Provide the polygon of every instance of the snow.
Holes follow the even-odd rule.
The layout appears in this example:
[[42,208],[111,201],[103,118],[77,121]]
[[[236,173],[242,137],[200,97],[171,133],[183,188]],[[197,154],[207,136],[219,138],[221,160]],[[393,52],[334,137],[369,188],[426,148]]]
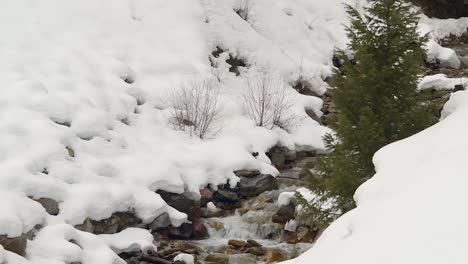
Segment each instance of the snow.
[[290,204],[291,202],[295,200],[295,192],[283,192],[278,196],[277,205],[279,207],[286,206]]
[[174,259],[174,261],[181,261],[185,263],[186,264],[194,264],[194,257],[192,255],[183,253],[182,254],[178,254]]
[[[2,79],[0,90],[0,206],[0,234],[17,237],[41,226],[34,239],[28,242],[26,260],[0,249],[0,257],[14,263],[51,264],[72,262],[110,264],[123,263],[116,253],[126,250],[149,250],[153,242],[145,231],[130,229],[117,234],[96,236],[72,228],[87,219],[104,220],[114,213],[132,211],[146,224],[166,212],[173,225],[178,226],[187,220],[187,216],[166,204],[155,190],[198,195],[199,189],[209,184],[216,186],[228,181],[233,185],[240,179],[232,172],[241,169],[251,169],[274,175],[279,174],[264,152],[278,143],[296,150],[324,150],[322,136],[330,131],[307,116],[305,109],[311,110],[320,118],[322,102],[318,97],[301,95],[288,86],[288,92],[296,101],[289,114],[296,116],[297,122],[287,130],[276,128],[271,130],[255,126],[242,109],[242,100],[239,92],[249,78],[264,72],[275,73],[290,86],[303,79],[309,86],[311,92],[321,96],[328,87],[324,80],[332,74],[331,58],[335,48],[345,48],[346,39],[342,25],[347,20],[341,0],[323,1],[294,0],[288,1],[257,0],[252,2],[248,21],[244,20],[233,11],[242,1],[190,0],[115,0],[49,1],[3,0],[0,12],[0,72]],[[213,138],[202,140],[173,129],[169,124],[168,94],[196,76],[207,76],[219,78],[223,105],[221,131]],[[50,198],[59,203],[60,213],[52,217],[33,199]],[[230,56],[244,59],[247,67],[239,67],[240,75],[230,72],[226,60]],[[434,55],[453,66],[455,62],[448,51],[432,44]],[[211,55],[217,46],[226,51],[215,58]],[[256,159],[251,152],[260,152]]]
[[453,90],[456,85],[460,85],[464,86],[468,82],[468,78],[449,78],[444,74],[435,74],[437,75],[432,75],[423,77],[420,81],[418,87],[419,90],[435,89],[438,90]]
[[[314,263],[326,264],[331,263],[366,264],[376,263],[387,264],[399,263],[403,264],[418,263],[449,263],[460,264],[468,262],[468,253],[465,246],[467,242],[468,232],[466,225],[468,214],[462,210],[468,197],[464,188],[468,183],[466,176],[468,171],[464,163],[468,142],[462,133],[468,129],[468,92],[462,91],[453,94],[445,106],[439,123],[415,135],[387,146],[378,151],[373,158],[377,174],[359,187],[354,196],[358,207],[345,214],[326,229],[313,248],[297,258],[283,263],[291,264]],[[449,79],[442,75],[425,77],[421,82],[420,89],[425,89],[435,86],[445,89],[460,81],[459,79]],[[457,28],[448,26],[458,23],[456,19],[444,23],[446,29]],[[467,19],[461,19],[460,24],[465,23]]]
[[295,232],[297,228],[297,222],[293,219],[289,220],[286,224],[285,223],[284,230],[291,232]]
[[454,50],[440,46],[437,42],[432,39],[427,43],[426,49],[427,47],[428,53],[427,51],[428,61],[434,62],[438,62],[440,63],[440,67],[445,68],[452,68],[456,69],[460,68],[461,64],[461,62]]
[[[0,233],[14,238],[40,226],[37,236],[29,242],[25,263],[55,263],[72,262],[112,264],[121,262],[115,252],[134,247],[146,248],[151,241],[136,235],[138,231],[132,230],[109,237],[84,233],[73,228],[87,219],[104,220],[114,213],[132,211],[146,224],[160,215],[167,212],[173,225],[178,226],[187,220],[187,216],[167,205],[155,191],[160,190],[197,195],[201,187],[229,182],[234,185],[239,179],[232,171],[249,168],[273,175],[279,174],[264,152],[278,143],[293,149],[324,149],[320,138],[329,130],[308,117],[305,110],[311,110],[320,118],[322,102],[319,98],[299,94],[288,85],[288,94],[297,101],[288,114],[294,115],[297,121],[287,131],[277,128],[271,130],[255,126],[242,109],[242,100],[239,92],[249,78],[264,72],[274,73],[290,86],[303,79],[316,95],[324,94],[328,85],[323,81],[332,73],[331,56],[335,47],[344,47],[345,37],[341,24],[346,18],[340,1],[335,0],[330,3],[303,1],[255,1],[248,21],[243,20],[233,10],[241,1],[185,0],[162,1],[144,0],[100,0],[67,1],[53,0],[42,3],[26,0],[3,1],[0,13],[0,71],[2,78],[0,94],[0,166],[2,173],[0,180]],[[173,129],[169,124],[168,94],[195,77],[208,75],[219,79],[223,105],[221,131],[213,138],[202,140]],[[59,203],[60,213],[50,217],[35,199],[50,198]],[[239,76],[229,71],[230,66],[225,61],[230,55],[245,59],[247,67],[241,67]],[[209,58],[218,45],[225,51],[217,58]],[[0,257],[11,258],[11,254],[2,251]],[[260,152],[256,159],[251,152]]]

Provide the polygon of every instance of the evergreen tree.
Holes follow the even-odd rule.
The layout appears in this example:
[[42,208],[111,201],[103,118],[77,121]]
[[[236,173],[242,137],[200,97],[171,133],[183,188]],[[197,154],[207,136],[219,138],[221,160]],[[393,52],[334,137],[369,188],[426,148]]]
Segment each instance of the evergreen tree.
[[[327,135],[324,139],[327,147],[332,153],[318,157],[313,173],[307,179],[307,186],[322,198],[309,203],[298,197],[306,209],[306,215],[313,216],[315,222],[325,223],[333,219],[337,213],[342,213],[354,208],[353,195],[358,186],[375,174],[372,158],[377,150],[388,144],[412,135],[435,123],[437,119],[435,113],[435,105],[417,91],[418,80],[422,75],[426,52],[423,47],[427,40],[427,36],[421,36],[417,31],[419,15],[410,4],[402,0],[371,0],[363,15],[350,6],[346,6],[352,22],[346,30],[349,41],[348,48],[352,55],[346,56],[342,50],[337,53],[343,64],[340,72],[336,72],[331,83],[331,95],[334,100],[338,114],[336,122],[330,125],[337,134]],[[330,201],[334,201],[334,206],[330,206]]]

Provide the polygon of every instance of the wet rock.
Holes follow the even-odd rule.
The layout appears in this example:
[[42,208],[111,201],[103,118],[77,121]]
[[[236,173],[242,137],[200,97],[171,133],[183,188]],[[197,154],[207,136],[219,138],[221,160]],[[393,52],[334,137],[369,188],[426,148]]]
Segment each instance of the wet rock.
[[245,254],[237,254],[229,256],[229,263],[242,264],[252,264],[257,262],[256,259],[256,255],[247,253],[243,253]]
[[281,206],[276,214],[272,216],[272,222],[277,223],[283,224],[289,221],[290,220],[295,218],[295,207],[293,203],[290,203],[290,204],[282,206]]
[[234,191],[226,190],[221,190],[223,189],[214,192],[213,199],[216,206],[217,207],[222,209],[229,210],[234,209],[240,207],[240,203],[239,205],[240,200],[239,196]]
[[166,212],[160,215],[156,218],[153,221],[148,227],[152,230],[154,231],[158,231],[162,229],[167,228],[171,223],[169,215]]
[[296,158],[295,152],[283,146],[275,146],[269,150],[266,154],[270,159],[273,166],[274,166],[278,169],[284,169],[291,168],[293,165]]
[[209,237],[209,234],[207,229],[203,223],[199,222],[195,222],[194,224],[193,222],[193,227],[191,239],[200,240],[200,239],[204,239]]
[[268,263],[272,263],[281,262],[287,260],[287,257],[285,252],[281,250],[277,249],[273,249],[273,250],[267,252],[266,255],[266,262]]
[[239,193],[244,197],[253,197],[258,195],[266,191],[274,190],[279,188],[278,183],[276,178],[270,175],[263,174],[258,176],[249,178],[241,177],[239,184]]
[[204,207],[210,202],[213,201],[213,190],[212,192],[209,188],[205,188],[199,191],[201,196],[200,200],[200,204],[203,208]]
[[213,254],[209,254],[205,259],[206,262],[220,264],[228,264],[229,262],[229,256],[225,255],[226,254],[216,253],[211,253]]
[[260,247],[252,247],[245,250],[245,253],[254,254],[252,255],[258,256],[262,256],[266,254],[266,250],[264,248]]
[[22,256],[25,256],[25,252],[27,243],[28,235],[27,236],[26,234],[21,236],[13,238],[9,238],[5,236],[0,236],[0,244],[4,249],[15,253]]
[[230,240],[228,241],[228,245],[229,245],[237,249],[242,249],[247,247],[248,245],[249,244],[245,241],[241,240]]
[[35,200],[43,206],[48,214],[53,215],[58,215],[59,213],[59,206],[58,202],[50,198],[42,198]]
[[302,225],[297,228],[295,232],[287,231],[285,230],[283,234],[282,239],[284,242],[291,244],[295,244],[300,242],[303,243],[312,243],[315,239],[318,233],[318,230],[305,225]]
[[254,240],[247,240],[247,243],[252,247],[262,247],[262,245],[256,241]]
[[238,171],[234,171],[234,173],[236,176],[243,177],[248,177],[246,178],[254,177],[260,175],[260,172],[257,170],[236,170]]
[[187,223],[183,223],[181,226],[177,227],[170,226],[167,230],[166,232],[167,236],[171,239],[176,239],[187,240],[191,239],[193,230],[193,226],[192,225]]
[[294,244],[298,243],[299,240],[298,240],[296,232],[293,232],[285,230],[282,236],[282,241],[283,241],[290,244]]

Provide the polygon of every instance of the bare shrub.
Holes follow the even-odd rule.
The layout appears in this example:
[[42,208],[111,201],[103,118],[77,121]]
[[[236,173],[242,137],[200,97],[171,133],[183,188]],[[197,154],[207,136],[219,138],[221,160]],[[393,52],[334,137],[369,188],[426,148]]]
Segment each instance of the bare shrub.
[[291,112],[294,102],[294,98],[288,95],[288,85],[281,79],[267,74],[263,74],[260,76],[248,81],[248,85],[242,94],[243,106],[244,110],[251,119],[255,122],[257,126],[273,129],[275,126],[287,130],[295,123],[295,117]]
[[235,9],[234,10],[243,20],[248,21],[252,7],[252,4],[250,0],[241,0],[239,6]]
[[197,136],[202,139],[215,135],[219,130],[219,126],[215,125],[218,123],[222,108],[220,102],[219,84],[217,80],[212,78],[195,78],[186,84],[185,84],[179,89],[170,94],[169,99],[169,103],[171,107],[170,115],[170,119],[174,129],[180,130],[188,132],[192,136]]

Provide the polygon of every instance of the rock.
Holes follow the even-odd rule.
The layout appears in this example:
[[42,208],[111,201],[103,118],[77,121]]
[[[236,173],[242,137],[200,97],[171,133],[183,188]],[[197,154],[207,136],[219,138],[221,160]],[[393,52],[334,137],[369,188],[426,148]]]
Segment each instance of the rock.
[[176,209],[181,212],[188,214],[189,214],[191,209],[195,206],[195,201],[189,198],[182,194],[177,194],[164,191],[158,189],[157,193],[160,194],[161,198],[170,206]]
[[87,217],[83,223],[84,224],[76,225],[75,228],[81,231],[86,232],[93,233],[94,231],[94,226],[92,222],[93,221],[88,218]]
[[274,190],[279,188],[278,183],[276,178],[270,175],[263,174],[258,176],[250,178],[242,177],[238,185],[239,187],[239,193],[244,197],[253,197],[258,195],[266,191]]
[[209,188],[205,188],[199,191],[201,196],[200,200],[200,204],[203,208],[204,207],[210,202],[213,201],[213,193]]
[[187,223],[183,223],[181,226],[177,227],[170,226],[166,231],[166,235],[171,239],[176,239],[187,240],[191,239],[193,230],[193,226],[192,225]]
[[278,249],[274,249],[272,250],[267,252],[266,255],[266,262],[268,263],[272,263],[281,262],[287,260],[286,253],[283,251]]
[[58,215],[59,213],[59,206],[58,202],[50,198],[40,198],[36,200],[35,200],[43,206],[48,214],[53,215]]
[[154,231],[158,231],[162,229],[167,228],[171,223],[169,215],[165,212],[154,219],[152,223],[148,225],[149,228]]
[[103,220],[97,221],[88,219],[81,225],[76,226],[77,229],[84,231],[91,232],[95,234],[113,234],[121,231],[129,227],[141,227],[142,223],[140,219],[133,213],[129,212],[124,213],[120,212],[119,213],[115,213],[109,218]]
[[315,121],[320,124],[322,124],[322,121],[312,109],[306,109],[306,111],[305,111],[308,116]]
[[209,234],[207,229],[203,223],[199,222],[194,222],[193,225],[193,227],[191,239],[199,240],[204,239],[209,237]]
[[274,166],[278,169],[284,169],[292,167],[296,158],[295,152],[291,150],[290,151],[287,147],[279,146],[275,146],[269,150],[266,154],[270,159],[273,166]]
[[249,178],[250,177],[254,177],[260,175],[260,172],[257,170],[236,170],[238,171],[234,171],[234,174],[239,177],[245,177]]
[[240,201],[240,199],[236,193],[231,191],[225,190],[219,190],[215,192],[213,197],[215,201],[226,202],[231,203],[235,203],[239,201]]
[[9,238],[5,236],[0,236],[0,244],[4,249],[15,253],[21,256],[25,256],[25,252],[27,243],[28,235],[27,236],[26,234],[21,236],[13,238]]
[[272,216],[272,222],[277,223],[283,224],[289,221],[290,220],[295,218],[295,205],[290,203],[289,205],[285,205],[281,206],[276,214]]
[[227,255],[219,253],[212,253],[207,256],[206,256],[205,260],[206,262],[210,262],[218,264],[228,264],[229,262],[229,258]]
[[293,232],[285,230],[283,233],[282,237],[282,241],[283,241],[290,244],[295,244],[299,242],[296,232]]
[[252,247],[245,250],[245,254],[246,253],[252,254],[257,256],[261,256],[265,255],[266,251],[264,248],[260,247]]
[[240,240],[229,240],[228,243],[228,245],[233,246],[235,248],[242,249],[240,248],[245,248],[249,245],[248,244],[246,241]]
[[247,253],[243,253],[245,254],[236,254],[229,256],[229,263],[242,264],[250,264],[257,263],[256,259],[256,255]]
[[214,193],[213,198],[215,203],[218,208],[229,210],[239,207],[240,198],[239,197],[235,192],[227,190],[220,189]]
[[262,245],[256,241],[254,240],[247,240],[247,243],[252,247],[262,247]]
[[461,91],[465,90],[465,86],[461,84],[458,84],[454,86],[453,92]]

